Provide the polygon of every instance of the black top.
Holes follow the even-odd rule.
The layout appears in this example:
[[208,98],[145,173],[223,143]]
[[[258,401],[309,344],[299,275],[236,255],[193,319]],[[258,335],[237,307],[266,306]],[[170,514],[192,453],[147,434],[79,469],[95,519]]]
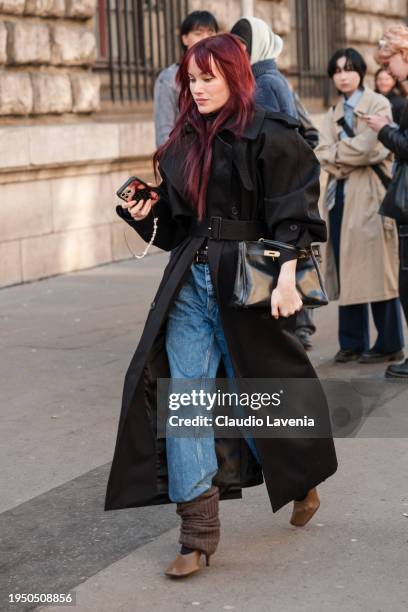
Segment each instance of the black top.
[[400,124],[401,116],[406,104],[406,98],[400,94],[393,90],[391,93],[386,96],[390,102],[392,110],[393,119],[398,125]]
[[405,104],[402,112],[400,118],[399,128],[394,127],[387,125],[385,126],[379,131],[378,136],[379,141],[396,155],[399,160],[408,161],[408,108],[407,101],[404,100]]

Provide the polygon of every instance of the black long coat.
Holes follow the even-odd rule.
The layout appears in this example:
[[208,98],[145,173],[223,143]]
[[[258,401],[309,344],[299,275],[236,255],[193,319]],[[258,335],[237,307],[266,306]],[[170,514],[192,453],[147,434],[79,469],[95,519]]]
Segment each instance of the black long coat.
[[[126,374],[117,439],[107,490],[105,505],[106,510],[166,503],[170,503],[167,491],[167,470],[165,440],[156,438],[156,379],[170,377],[165,344],[166,315],[189,271],[194,255],[205,239],[189,236],[189,228],[196,215],[183,197],[182,167],[189,144],[196,134],[187,126],[181,143],[162,159],[160,168],[163,179],[161,198],[155,209],[159,221],[155,244],[172,253],[151,308],[138,346]],[[326,228],[317,210],[319,190],[319,165],[314,154],[295,129],[297,122],[285,116],[257,109],[253,120],[238,141],[227,125],[218,133],[214,144],[212,168],[208,193],[208,214],[243,220],[264,219],[268,228],[268,236],[300,246],[307,246],[313,241],[326,241]],[[237,242],[210,239],[209,244],[209,264],[220,310],[225,335],[236,376],[247,378],[315,378],[316,374],[294,332],[296,315],[275,320],[268,309],[234,309],[229,306],[237,259]],[[240,498],[244,487],[260,484],[265,480],[273,512],[336,472],[337,462],[332,438],[315,439],[259,438],[254,440],[263,468],[255,460],[244,439],[215,439],[219,469],[214,481],[220,488],[221,499]],[[119,206],[116,211],[146,240],[150,239],[153,227],[151,215],[142,221],[136,222]]]

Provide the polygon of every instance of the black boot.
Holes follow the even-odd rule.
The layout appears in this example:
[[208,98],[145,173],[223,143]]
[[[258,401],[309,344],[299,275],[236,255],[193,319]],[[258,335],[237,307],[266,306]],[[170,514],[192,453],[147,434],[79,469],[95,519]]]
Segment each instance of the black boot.
[[389,366],[386,370],[385,375],[387,378],[391,378],[408,379],[408,358],[405,361],[399,364],[394,364]]
[[404,358],[404,353],[402,350],[391,353],[384,353],[378,352],[372,349],[368,351],[363,353],[359,359],[359,363],[367,364],[376,363],[380,363],[390,361],[399,361]]
[[340,363],[344,363],[352,361],[357,361],[360,357],[363,351],[359,351],[350,349],[340,349],[336,354],[334,360],[335,358],[335,361]]

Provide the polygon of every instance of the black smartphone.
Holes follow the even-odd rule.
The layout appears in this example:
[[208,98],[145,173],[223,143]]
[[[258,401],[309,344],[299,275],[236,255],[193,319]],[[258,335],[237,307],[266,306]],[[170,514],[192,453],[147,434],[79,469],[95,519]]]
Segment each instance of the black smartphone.
[[151,192],[158,193],[158,188],[152,187],[150,186],[144,181],[138,177],[132,175],[116,192],[117,196],[123,200],[128,202],[133,200],[137,202],[141,200],[147,200],[151,198]]

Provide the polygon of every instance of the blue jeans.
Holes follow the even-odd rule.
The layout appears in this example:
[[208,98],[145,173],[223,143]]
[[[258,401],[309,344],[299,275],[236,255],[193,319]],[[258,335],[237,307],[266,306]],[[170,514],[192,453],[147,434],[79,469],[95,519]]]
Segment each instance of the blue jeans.
[[[205,264],[193,264],[190,273],[169,312],[166,333],[166,349],[172,379],[215,379],[220,361],[222,357],[228,378],[234,378],[234,371],[222,327],[220,315],[210,274],[209,266]],[[167,436],[166,441],[168,472],[168,490],[171,501],[176,502],[190,501],[211,488],[213,479],[218,469],[215,447],[214,436],[205,436],[197,437],[179,437]],[[256,459],[259,460],[252,437],[246,433],[245,438]]]

